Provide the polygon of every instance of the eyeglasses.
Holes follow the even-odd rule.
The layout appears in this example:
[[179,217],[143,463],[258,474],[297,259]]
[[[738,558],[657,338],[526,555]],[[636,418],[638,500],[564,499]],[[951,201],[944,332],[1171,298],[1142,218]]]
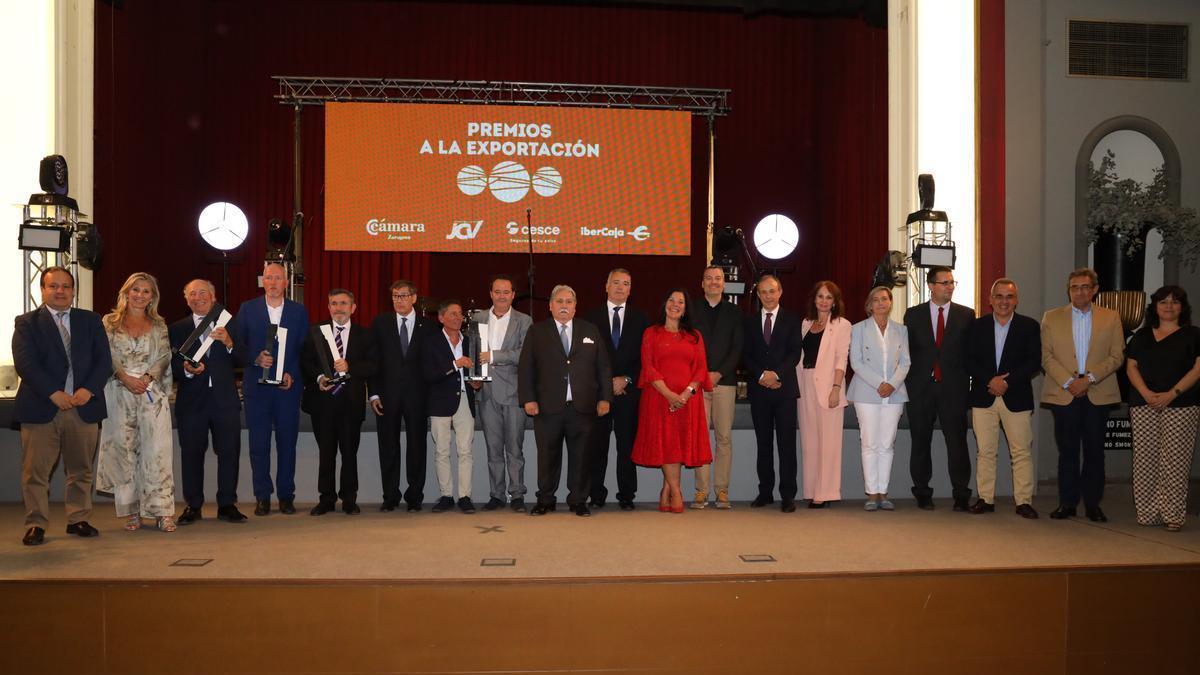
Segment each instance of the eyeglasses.
[[395,293],[390,296],[394,299],[404,299],[414,297],[414,294],[408,293]]
[[954,288],[957,284],[957,282],[953,280],[949,280],[945,281],[941,281],[929,282],[933,285],[939,285],[948,288]]

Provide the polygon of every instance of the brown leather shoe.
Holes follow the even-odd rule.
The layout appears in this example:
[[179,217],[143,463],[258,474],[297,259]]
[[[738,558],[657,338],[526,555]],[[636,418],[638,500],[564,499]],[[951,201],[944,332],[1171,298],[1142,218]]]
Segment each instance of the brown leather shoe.
[[1029,504],[1022,504],[1017,506],[1015,512],[1023,518],[1032,519],[1036,519],[1040,516],[1035,509]]
[[995,508],[994,504],[988,503],[982,499],[979,499],[969,507],[969,512],[973,514],[981,514],[994,512]]

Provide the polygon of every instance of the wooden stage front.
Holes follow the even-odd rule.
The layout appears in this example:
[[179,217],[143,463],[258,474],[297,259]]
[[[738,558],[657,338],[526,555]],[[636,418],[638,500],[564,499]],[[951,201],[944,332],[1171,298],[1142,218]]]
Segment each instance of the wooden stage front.
[[255,673],[546,672],[909,673],[1196,673],[1200,659],[1200,521],[1175,534],[1134,525],[1131,505],[1117,496],[1106,500],[1110,523],[1048,520],[1052,501],[1038,500],[1041,520],[1021,520],[1004,501],[990,516],[952,513],[946,501],[928,513],[901,499],[895,513],[864,513],[858,501],[789,514],[737,504],[734,510],[660,514],[647,504],[630,514],[607,508],[588,520],[561,511],[538,519],[510,512],[383,514],[369,504],[360,516],[273,515],[235,526],[209,518],[171,534],[121,531],[107,504],[97,504],[98,539],[67,538],[58,504],[45,546],[23,547],[20,505],[0,505],[0,598],[2,602],[0,673]]

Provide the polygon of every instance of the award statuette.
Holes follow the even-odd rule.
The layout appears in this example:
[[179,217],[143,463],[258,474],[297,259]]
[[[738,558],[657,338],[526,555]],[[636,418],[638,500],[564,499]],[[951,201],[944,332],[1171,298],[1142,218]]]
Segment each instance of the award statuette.
[[466,330],[467,343],[465,355],[471,359],[472,365],[467,369],[466,382],[492,382],[489,371],[490,364],[480,362],[480,353],[490,351],[488,336],[489,326],[487,322],[486,310],[472,311],[467,317]]
[[331,325],[325,324],[320,326],[320,331],[329,350],[316,349],[318,360],[327,383],[334,385],[341,384],[350,379],[349,373],[335,371],[332,364],[335,360],[343,358],[338,350]]
[[270,354],[274,359],[272,367],[262,367],[262,375],[258,381],[259,384],[270,385],[282,385],[286,352],[286,346],[287,328],[273,324],[268,324],[266,341],[263,350]]
[[210,334],[214,329],[223,327],[233,318],[220,303],[216,303],[209,312],[179,348],[176,352],[193,367],[198,367],[201,361],[207,354],[213,342]]

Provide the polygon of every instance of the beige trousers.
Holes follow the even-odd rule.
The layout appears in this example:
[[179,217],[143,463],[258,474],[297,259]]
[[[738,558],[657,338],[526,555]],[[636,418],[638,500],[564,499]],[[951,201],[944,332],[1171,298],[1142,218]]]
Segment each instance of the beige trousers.
[[435,443],[435,470],[441,496],[453,497],[453,485],[450,458],[451,433],[453,432],[457,453],[457,465],[459,496],[470,498],[473,468],[473,450],[474,418],[472,417],[466,393],[462,393],[459,398],[460,404],[452,417],[430,416],[431,433]]
[[[715,483],[713,487],[717,490],[728,490],[730,481],[732,457],[732,430],[736,399],[736,385],[719,385],[711,392],[704,392],[703,397],[706,415],[712,426],[716,440],[714,460],[712,464],[715,468]],[[708,497],[710,485],[710,464],[705,464],[695,468],[695,491]]]
[[1008,444],[1013,476],[1014,501],[1016,505],[1031,504],[1033,495],[1035,475],[1031,449],[1032,441],[1032,411],[1010,412],[1001,397],[997,397],[989,408],[972,408],[972,423],[977,442],[976,476],[977,490],[980,499],[990,504],[995,504],[995,482],[999,435],[1002,428]]
[[82,421],[75,409],[59,410],[51,422],[41,424],[21,423],[21,435],[23,451],[22,490],[26,511],[25,526],[46,528],[48,524],[49,497],[48,490],[52,472],[61,454],[66,477],[64,498],[68,525],[89,520],[92,514],[93,457],[97,447],[99,426]]

